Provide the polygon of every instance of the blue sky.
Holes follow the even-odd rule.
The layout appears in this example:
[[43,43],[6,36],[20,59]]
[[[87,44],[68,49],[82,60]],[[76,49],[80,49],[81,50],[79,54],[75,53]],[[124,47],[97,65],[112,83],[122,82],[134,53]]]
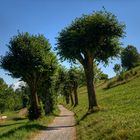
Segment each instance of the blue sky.
[[[101,10],[103,6],[109,11],[116,15],[118,18],[118,20],[124,22],[126,25],[126,37],[122,40],[125,48],[129,44],[135,45],[140,53],[140,1],[138,0],[0,0],[0,55],[4,55],[7,50],[7,45],[9,41],[12,36],[17,34],[17,30],[24,32],[28,32],[32,34],[36,34],[40,33],[45,35],[46,38],[48,38],[53,48],[56,43],[56,38],[59,32],[65,27],[71,23],[71,21],[77,17],[79,17],[83,14],[89,14],[97,10]],[[105,68],[100,65],[103,71],[111,77],[115,75],[112,69],[114,63],[118,63],[118,61],[113,61],[109,66]],[[17,81],[17,80],[11,78],[10,76],[6,75],[4,70],[0,70],[0,76],[7,82],[5,83],[11,84]]]

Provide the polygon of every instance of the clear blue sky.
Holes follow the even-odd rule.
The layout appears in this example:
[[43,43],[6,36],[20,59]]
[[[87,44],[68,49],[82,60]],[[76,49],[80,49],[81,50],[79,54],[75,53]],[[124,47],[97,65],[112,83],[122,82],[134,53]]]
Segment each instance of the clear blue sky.
[[[0,0],[0,55],[4,55],[7,50],[6,44],[8,44],[9,40],[12,36],[17,34],[17,30],[24,32],[28,32],[32,34],[36,34],[40,33],[45,35],[45,37],[49,39],[53,48],[57,42],[55,38],[61,30],[66,26],[70,24],[73,19],[82,15],[83,14],[88,14],[93,12],[91,11],[101,10],[103,6],[109,11],[113,13],[118,17],[119,21],[123,21],[126,25],[126,37],[122,40],[125,48],[129,44],[135,45],[140,53],[140,0]],[[0,70],[0,76],[9,84],[13,83],[17,80],[13,80],[10,76],[5,75],[6,71]],[[102,70],[106,73],[111,77],[114,75],[112,68],[115,62],[114,62],[104,69],[102,66]]]

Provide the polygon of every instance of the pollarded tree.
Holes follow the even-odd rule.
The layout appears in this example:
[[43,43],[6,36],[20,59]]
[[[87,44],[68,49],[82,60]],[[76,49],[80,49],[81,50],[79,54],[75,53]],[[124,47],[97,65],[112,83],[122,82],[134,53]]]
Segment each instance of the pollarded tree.
[[44,81],[45,76],[48,71],[51,71],[52,68],[50,64],[52,60],[53,59],[54,59],[53,55],[50,51],[51,48],[49,43],[47,39],[42,35],[31,35],[28,33],[18,33],[18,35],[13,37],[10,41],[8,46],[9,50],[6,54],[6,55],[2,57],[1,62],[1,67],[6,70],[10,72],[11,76],[16,77],[14,78],[19,78],[28,84],[28,85],[30,89],[31,106],[29,110],[31,116],[30,117],[29,115],[30,119],[35,119],[39,118],[41,114],[39,104],[37,92],[38,89],[40,84]]
[[137,50],[137,48],[131,45],[129,45],[122,51],[121,56],[121,60],[122,66],[123,68],[128,70],[134,67],[139,63],[140,63],[140,55]]
[[77,60],[83,65],[86,77],[88,94],[89,105],[89,109],[91,109],[95,106],[96,108],[97,104],[95,90],[93,81],[94,77],[93,66],[93,62],[97,61],[99,62],[103,62],[107,63],[109,58],[112,57],[117,56],[120,50],[120,46],[119,39],[120,38],[124,36],[124,30],[125,26],[124,24],[119,22],[116,17],[111,13],[104,10],[102,11],[98,11],[90,15],[84,15],[80,18],[76,18],[71,24],[60,32],[58,37],[57,40],[57,45],[56,49],[63,60],[67,59],[68,60],[75,62]]

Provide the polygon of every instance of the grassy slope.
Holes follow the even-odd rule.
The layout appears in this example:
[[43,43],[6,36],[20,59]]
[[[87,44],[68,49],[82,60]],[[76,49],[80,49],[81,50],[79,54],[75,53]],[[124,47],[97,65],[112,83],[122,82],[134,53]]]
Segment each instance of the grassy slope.
[[[16,112],[11,112],[7,114],[4,114],[8,116],[8,119],[4,121],[0,121],[0,140],[28,140],[35,136],[39,130],[41,130],[45,129],[49,122],[50,123],[52,121],[55,115],[50,115],[43,118],[39,120],[35,121],[30,121],[26,118],[21,119],[17,120],[16,118],[18,117]],[[57,110],[54,112],[57,114],[60,112]]]
[[86,116],[87,110],[87,92],[85,87],[80,88],[78,94],[79,92],[79,105],[72,110],[76,113],[76,119],[79,123],[77,126],[77,138],[80,140],[127,140],[125,139],[139,140],[140,138],[140,77],[138,77],[127,83],[107,90],[103,89],[97,89],[97,97],[98,103],[102,111],[96,112]]

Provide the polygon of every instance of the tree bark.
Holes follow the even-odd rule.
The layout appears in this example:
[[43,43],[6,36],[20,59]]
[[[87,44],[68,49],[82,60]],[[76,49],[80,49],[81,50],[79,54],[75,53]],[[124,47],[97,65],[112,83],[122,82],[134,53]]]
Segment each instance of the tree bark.
[[65,94],[66,104],[69,104],[69,94],[67,93]]
[[75,101],[74,106],[77,106],[78,104],[78,97],[77,90],[78,86],[77,82],[74,82],[74,99]]
[[39,107],[39,103],[38,99],[37,92],[35,89],[31,89],[31,105],[33,110],[34,116],[33,120],[34,119],[38,119],[41,115],[40,108]]
[[89,105],[89,110],[94,109],[92,108],[98,106],[97,103],[95,89],[94,82],[93,77],[94,79],[93,66],[93,59],[92,58],[88,58],[87,60],[87,64],[86,62],[84,66],[85,73],[87,84],[88,97]]
[[72,95],[72,91],[70,94],[71,104],[73,107],[74,103],[73,96]]
[[46,89],[46,94],[45,107],[45,114],[49,114],[51,111],[51,106],[50,95],[48,89]]

